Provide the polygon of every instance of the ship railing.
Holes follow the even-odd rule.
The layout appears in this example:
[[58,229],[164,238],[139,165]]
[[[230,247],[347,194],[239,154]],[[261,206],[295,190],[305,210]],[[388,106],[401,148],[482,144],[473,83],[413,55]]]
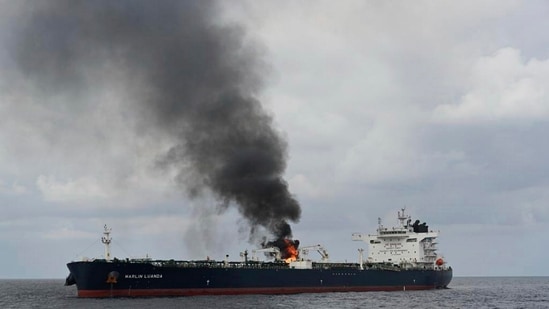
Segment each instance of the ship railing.
[[423,244],[423,248],[427,250],[436,250],[437,248],[436,244],[435,243],[431,243],[427,242]]
[[[282,262],[260,262],[256,261],[240,262],[210,261],[187,261],[165,260],[154,260],[148,262],[157,267],[167,267],[190,268],[204,267],[209,268],[235,268],[258,269],[289,269],[290,267],[288,263]],[[315,269],[346,268],[360,268],[360,263],[345,263],[323,262],[313,262],[311,266]],[[127,262],[132,262],[132,259]]]
[[417,261],[419,262],[397,264],[387,263],[365,263],[365,270],[381,270],[391,271],[414,270],[432,270],[436,269],[432,261],[431,262],[421,261]]
[[[240,262],[211,261],[207,260],[190,261],[178,260],[150,260],[149,263],[156,267],[198,268],[214,268],[245,269],[290,269],[289,264],[282,262],[260,262],[256,261]],[[434,260],[426,260],[402,265],[391,263],[365,263],[364,268],[366,270],[380,270],[399,271],[403,269],[433,269]],[[323,262],[313,262],[312,267],[314,269],[325,269],[325,270],[341,268],[352,269],[360,269],[360,263],[338,263],[331,262],[327,263]],[[133,263],[142,263],[142,261],[126,259],[128,260],[119,260],[120,262]]]
[[[166,267],[189,268],[195,268],[199,267],[206,268],[239,268],[276,269],[280,269],[289,268],[288,264],[284,262],[259,262],[255,261],[241,262],[236,262],[214,261],[209,260],[189,261],[163,260],[155,260],[149,262],[156,267]],[[130,263],[133,261],[129,261]]]

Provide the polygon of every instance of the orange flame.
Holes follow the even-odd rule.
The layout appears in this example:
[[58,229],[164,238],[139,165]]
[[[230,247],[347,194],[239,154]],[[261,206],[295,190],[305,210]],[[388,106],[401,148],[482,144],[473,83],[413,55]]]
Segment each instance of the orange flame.
[[286,246],[284,249],[285,262],[288,263],[293,262],[291,261],[296,261],[298,257],[298,251],[296,247],[290,240],[286,239],[284,239]]

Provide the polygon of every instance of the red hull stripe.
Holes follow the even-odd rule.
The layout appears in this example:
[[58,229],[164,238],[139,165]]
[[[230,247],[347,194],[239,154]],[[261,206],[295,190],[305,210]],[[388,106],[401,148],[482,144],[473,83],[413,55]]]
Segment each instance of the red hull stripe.
[[78,296],[95,298],[106,297],[130,297],[165,296],[184,296],[207,295],[229,295],[252,294],[286,294],[309,293],[344,292],[384,291],[420,290],[434,289],[434,286],[415,286],[373,286],[351,287],[307,287],[285,288],[226,288],[204,289],[152,289],[104,290],[78,290]]

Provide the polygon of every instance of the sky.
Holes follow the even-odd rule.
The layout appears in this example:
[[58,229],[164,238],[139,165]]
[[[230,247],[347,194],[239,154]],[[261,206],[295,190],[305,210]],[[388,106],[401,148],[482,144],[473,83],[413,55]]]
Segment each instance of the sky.
[[[301,216],[285,217],[302,246],[321,244],[329,251],[332,261],[358,262],[358,249],[368,245],[350,240],[352,232],[375,233],[379,217],[385,226],[397,225],[396,212],[405,207],[408,214],[440,232],[437,250],[454,269],[454,276],[549,276],[545,231],[549,228],[549,143],[543,142],[549,129],[549,26],[549,2],[540,1],[243,1],[220,2],[207,22],[236,32],[220,41],[243,53],[227,60],[248,92],[280,139],[281,172],[290,193],[299,204]],[[31,45],[21,46],[29,12],[38,11],[39,2],[0,0],[0,236],[0,278],[64,278],[68,273],[65,263],[85,257],[103,257],[101,239],[104,223],[112,227],[112,254],[117,257],[151,257],[161,259],[222,259],[226,254],[238,261],[240,252],[257,248],[257,239],[250,236],[250,219],[236,201],[220,202],[219,193],[192,191],[196,161],[182,154],[174,165],[159,166],[182,137],[170,131],[181,127],[164,126],[143,116],[148,106],[134,103],[156,95],[157,75],[147,76],[140,67],[142,59],[119,59],[100,49],[84,65],[75,61],[54,35],[43,40],[50,43],[50,55],[33,58],[31,65],[24,56],[33,52]],[[178,125],[192,123],[193,117],[175,113]],[[59,25],[43,23],[43,33],[57,33]],[[193,134],[183,134],[184,146],[193,142]],[[190,78],[191,73],[177,72],[177,81]],[[77,14],[53,10],[51,14]]]

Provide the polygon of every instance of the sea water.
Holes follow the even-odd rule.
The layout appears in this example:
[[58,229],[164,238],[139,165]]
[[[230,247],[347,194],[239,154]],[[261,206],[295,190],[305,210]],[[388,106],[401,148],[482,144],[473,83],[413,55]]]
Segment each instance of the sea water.
[[38,280],[0,280],[0,308],[119,308],[214,308],[219,309],[242,308],[290,308],[294,309],[311,308],[471,308],[549,308],[549,277],[456,277],[452,281],[448,289],[420,291],[373,292],[327,293],[317,294],[273,295],[207,296],[177,297],[90,299],[76,298],[76,286],[64,286],[64,279]]

